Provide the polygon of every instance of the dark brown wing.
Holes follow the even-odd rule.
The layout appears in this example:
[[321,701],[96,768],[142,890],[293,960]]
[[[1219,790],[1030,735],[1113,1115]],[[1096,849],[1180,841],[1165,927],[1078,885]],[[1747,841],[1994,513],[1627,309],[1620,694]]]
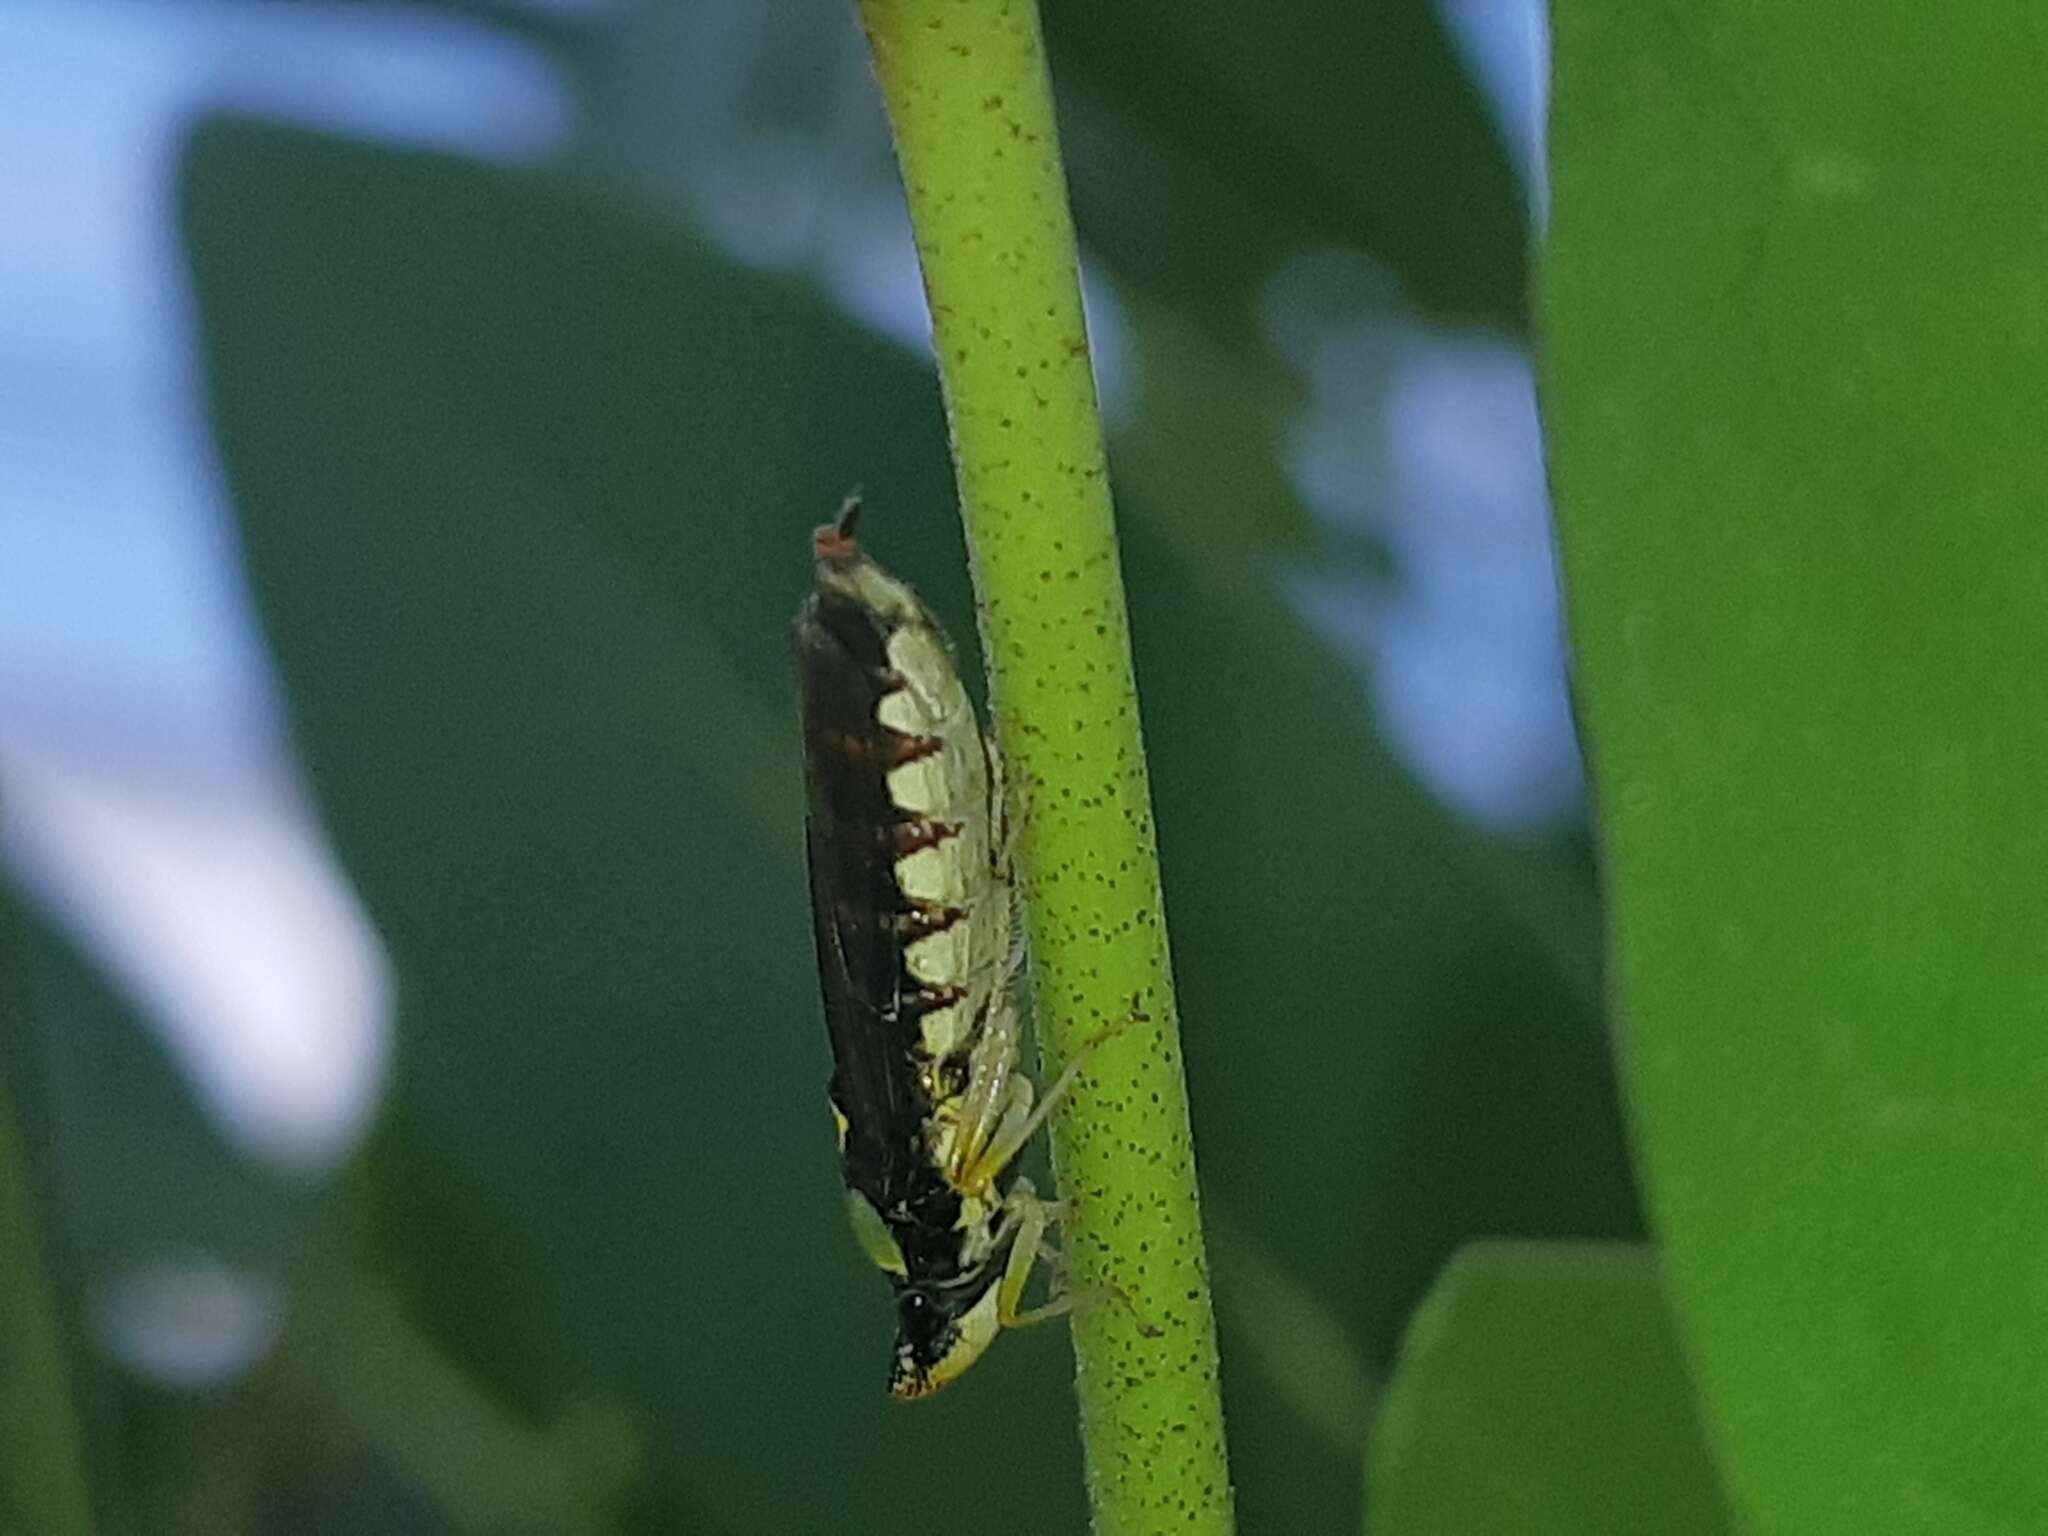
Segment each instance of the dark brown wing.
[[900,898],[894,870],[896,813],[887,786],[890,741],[877,718],[878,699],[891,682],[880,621],[846,596],[819,590],[806,601],[795,622],[794,641],[800,683],[808,798],[807,852],[821,987],[834,1062],[830,1096],[846,1122],[843,1162],[846,1181],[884,1212],[915,1193],[926,1161],[918,1154],[927,1106],[918,1082],[913,1050],[917,1042],[916,1014],[903,1006],[904,964],[897,917]]

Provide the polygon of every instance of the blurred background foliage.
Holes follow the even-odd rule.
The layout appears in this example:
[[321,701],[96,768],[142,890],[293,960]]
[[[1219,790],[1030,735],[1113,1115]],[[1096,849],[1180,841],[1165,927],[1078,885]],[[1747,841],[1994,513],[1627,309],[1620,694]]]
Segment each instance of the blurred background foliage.
[[[1084,1521],[1064,1338],[1053,1328],[1012,1337],[955,1390],[909,1411],[882,1395],[887,1296],[843,1231],[806,914],[787,623],[807,579],[807,531],[858,484],[877,553],[920,586],[970,653],[975,633],[941,420],[887,146],[847,6],[648,1],[595,6],[167,6],[137,26],[206,60],[225,87],[181,97],[160,152],[166,261],[189,282],[191,371],[296,769],[396,986],[372,1090],[320,1156],[279,1155],[230,1111],[193,1030],[177,1031],[62,876],[68,843],[16,829],[26,1007],[7,1085],[94,1505],[107,1529],[141,1532],[1071,1531]],[[1246,1531],[1357,1530],[1364,1515],[1368,1435],[1405,1326],[1439,1270],[1469,1239],[1640,1237],[1602,1007],[1597,905],[1558,656],[1525,334],[1535,106],[1500,81],[1544,68],[1534,8],[1306,0],[1285,7],[1047,0],[1046,20],[1094,306],[1214,1261],[1239,1509]],[[1549,1390],[1597,1393],[1607,1378],[1570,1351],[1664,1350],[1642,1252],[1630,1249],[1615,1328],[1587,1339],[1556,1276],[1614,1286],[1615,1249],[1531,1250],[1539,1299],[1442,1306],[1442,1328],[1513,1337],[1535,1315],[1564,1353]],[[365,70],[389,81],[475,50],[496,63],[458,109],[333,105]],[[1404,1434],[1464,1435],[1495,1403],[1411,1385]],[[1712,1480],[1690,1442],[1637,1471],[1711,1506]],[[1486,1350],[1441,1349],[1428,1370],[1489,1378]],[[1501,1389],[1545,1407],[1540,1365]],[[1383,1441],[1372,1471],[1414,1494]]]

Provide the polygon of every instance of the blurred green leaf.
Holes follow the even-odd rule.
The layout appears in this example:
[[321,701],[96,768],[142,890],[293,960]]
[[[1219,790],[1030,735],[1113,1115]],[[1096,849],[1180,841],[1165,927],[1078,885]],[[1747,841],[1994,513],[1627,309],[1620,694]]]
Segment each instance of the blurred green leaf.
[[60,1536],[91,1531],[91,1508],[77,1420],[64,1374],[64,1361],[34,1237],[34,1218],[19,1153],[9,1127],[0,1122],[0,1255],[4,1255],[5,1283],[0,1285],[0,1492],[0,1518],[9,1530],[32,1530]]
[[1526,322],[1526,201],[1479,92],[1454,55],[1433,6],[1417,0],[1363,6],[1327,0],[1256,9],[1211,2],[1117,6],[1048,0],[1045,14],[1076,220],[1091,270],[1111,280],[1128,327],[1138,407],[1111,423],[1123,505],[1159,517],[1187,558],[1227,572],[1314,544],[1314,524],[1285,473],[1286,429],[1302,403],[1296,370],[1274,353],[1270,324],[1273,299],[1295,290],[1304,253],[1366,252],[1404,306],[1519,328]]
[[407,1323],[416,1328],[491,1401],[537,1423],[550,1415],[576,1384],[537,1296],[518,1231],[486,1217],[472,1188],[446,1166],[442,1142],[419,1122],[408,1076],[401,1071],[386,1109],[346,1177],[333,1239],[334,1261],[354,1267],[348,1285],[382,1284],[403,1307]]
[[[482,1380],[536,1382],[531,1366],[493,1370],[492,1348],[525,1349],[524,1307],[550,1323],[570,1380],[637,1409],[659,1487],[688,1490],[727,1529],[889,1530],[961,1518],[959,1485],[932,1468],[975,1465],[977,1504],[1052,1530],[1081,1518],[1064,1343],[1050,1328],[1015,1337],[935,1402],[905,1411],[882,1395],[888,1296],[843,1231],[800,856],[801,806],[785,629],[807,579],[807,531],[860,482],[876,550],[920,587],[971,652],[973,627],[935,389],[927,366],[864,334],[795,285],[742,271],[567,184],[246,124],[211,123],[190,146],[183,189],[220,437],[259,602],[290,692],[298,737],[339,847],[393,951],[400,976],[402,1168],[430,1170],[434,1202],[373,1201],[410,1229],[382,1247],[389,1261],[425,1275],[439,1229],[525,1275],[478,1300],[510,1309],[502,1327],[469,1322],[444,1347]],[[1191,560],[1169,518],[1135,509],[1124,537],[1204,1171],[1291,1284],[1326,1302],[1376,1365],[1435,1268],[1472,1232],[1631,1233],[1637,1226],[1602,1032],[1556,949],[1504,900],[1492,859],[1374,745],[1357,679],[1308,640],[1259,570]],[[1286,1403],[1246,1377],[1265,1432],[1235,1437],[1246,1527],[1321,1530],[1356,1520],[1356,1463],[1300,1436]]]
[[1369,1429],[1377,1383],[1364,1351],[1345,1323],[1321,1295],[1299,1284],[1280,1264],[1264,1242],[1222,1201],[1211,1196],[1204,1206],[1204,1224],[1217,1292],[1227,1309],[1221,1322],[1239,1344],[1234,1359],[1241,1371],[1256,1371],[1287,1404],[1293,1416],[1322,1435],[1335,1456],[1347,1458]]
[[2012,1532],[2048,1529],[2048,1283],[2041,1019],[2048,1002],[2048,817],[2042,813],[2043,716],[2036,682],[2048,669],[2048,439],[2040,428],[2048,384],[2048,185],[2043,13],[2015,0],[1929,13],[1902,0],[1784,7],[1577,2],[1556,6],[1555,223],[1545,266],[1546,396],[1582,698],[1606,842],[1630,1092],[1669,1273],[1738,1503],[1762,1532]]
[[[1526,311],[1526,203],[1480,95],[1451,50],[1434,7],[1421,0],[1387,0],[1371,5],[1319,0],[1253,8],[1223,0],[1143,0],[1110,6],[1091,0],[1045,0],[1045,26],[1064,100],[1085,89],[1102,97],[1101,107],[1141,125],[1144,135],[1119,155],[1068,154],[1084,239],[1164,296],[1205,288],[1238,295],[1253,293],[1277,254],[1309,244],[1370,251],[1391,265],[1424,308],[1520,325]],[[1167,201],[1186,167],[1200,170],[1231,191],[1234,207],[1211,196]],[[1455,200],[1440,195],[1447,184],[1463,189]],[[1167,206],[1180,207],[1181,218],[1162,220]]]
[[452,1530],[468,1533],[531,1532],[536,1536],[594,1536],[617,1528],[610,1516],[638,1471],[640,1427],[614,1405],[592,1400],[570,1401],[558,1424],[538,1429],[478,1389],[478,1383],[417,1329],[396,1300],[376,1283],[344,1270],[300,1287],[291,1324],[262,1383],[268,1401],[314,1441],[308,1452],[326,1449],[343,1436],[359,1440],[426,1494]]
[[61,1171],[61,1196],[54,1213],[84,1291],[95,1292],[141,1265],[169,1256],[204,1253],[259,1272],[271,1273],[326,1209],[318,1183],[287,1177],[230,1142],[196,1097],[184,1069],[127,986],[53,920],[36,913],[28,923],[26,956],[33,984],[37,1053],[47,1072],[49,1154]]
[[41,1231],[47,1215],[26,1145],[15,1110],[29,1065],[27,945],[12,898],[0,892],[0,1036],[8,1075],[0,1084],[0,1530],[46,1533],[50,1536],[86,1536],[92,1529],[92,1508],[77,1415],[66,1376],[66,1352],[61,1341],[58,1310],[49,1293],[51,1275]]
[[1640,1536],[1712,1536],[1731,1531],[1651,1250],[1630,1245],[1479,1242],[1467,1247],[1446,1269],[1413,1320],[1372,1441],[1368,1473],[1370,1528],[1378,1536]]
[[1314,547],[1314,524],[1283,471],[1277,450],[1294,412],[1300,409],[1299,390],[1278,361],[1250,341],[1225,342],[1205,331],[1183,312],[1133,294],[1125,306],[1136,342],[1133,363],[1143,391],[1142,402],[1110,444],[1124,486],[1138,492],[1137,504],[1166,518],[1164,530],[1185,558],[1205,568],[1208,578],[1233,584],[1241,580],[1246,560],[1269,560],[1283,553],[1300,555]]

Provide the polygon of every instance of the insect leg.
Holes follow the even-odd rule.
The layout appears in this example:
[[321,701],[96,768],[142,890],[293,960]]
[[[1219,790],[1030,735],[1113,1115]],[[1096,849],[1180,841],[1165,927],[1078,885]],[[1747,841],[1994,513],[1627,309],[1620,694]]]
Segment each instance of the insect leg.
[[1015,1231],[998,1294],[998,1318],[1004,1327],[1025,1327],[1117,1298],[1117,1293],[1109,1287],[1065,1292],[1032,1309],[1019,1306],[1040,1253],[1047,1228],[1065,1212],[1064,1203],[1039,1199],[1027,1181],[1020,1180],[1006,1203],[1005,1225]]
[[[1028,1106],[1033,1090],[1029,1079],[1018,1070],[1020,1024],[1012,998],[1000,989],[992,997],[969,1059],[968,1082],[959,1107],[957,1125],[948,1160],[948,1176],[963,1187],[979,1190],[984,1186],[967,1182],[972,1171],[986,1165],[989,1148],[1018,1112],[1018,1101]],[[989,1178],[1008,1162],[1007,1157],[988,1173]]]
[[1032,1095],[1028,1078],[1020,1079],[996,1133],[962,1171],[962,1180],[968,1188],[979,1188],[994,1180],[1024,1147],[1073,1086],[1084,1067],[1099,1047],[1129,1027],[1135,1018],[1111,1026],[1086,1043],[1034,1107],[1031,1103]]

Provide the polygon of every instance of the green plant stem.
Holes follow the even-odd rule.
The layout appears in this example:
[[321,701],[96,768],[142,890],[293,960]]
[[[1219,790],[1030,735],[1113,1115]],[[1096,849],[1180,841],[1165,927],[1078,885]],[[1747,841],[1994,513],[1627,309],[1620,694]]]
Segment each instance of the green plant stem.
[[1080,1424],[1098,1533],[1227,1532],[1233,1527],[1212,1317],[1152,820],[1110,495],[1078,282],[1078,267],[1035,0],[858,0],[893,132],[926,286],[1012,806],[1019,819],[1018,863],[1028,906],[1036,1019],[1049,1070],[1117,1026],[1051,1124],[1055,1166],[1070,1211],[1063,1238],[1073,1288],[1111,1287],[1129,1302],[1086,1309],[1074,1318]]

